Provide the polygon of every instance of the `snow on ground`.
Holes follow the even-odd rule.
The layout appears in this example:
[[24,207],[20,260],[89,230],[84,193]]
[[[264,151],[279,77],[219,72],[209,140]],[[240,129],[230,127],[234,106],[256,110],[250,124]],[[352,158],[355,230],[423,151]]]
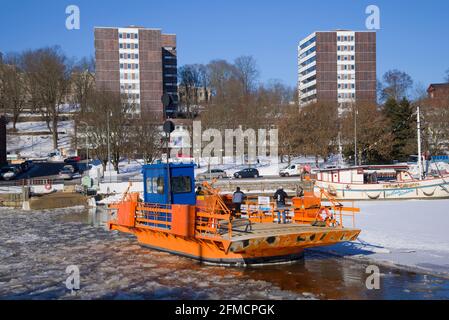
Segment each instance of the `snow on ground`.
[[[7,134],[7,150],[11,153],[19,153],[22,157],[33,158],[46,157],[49,153],[54,151],[52,136],[50,133],[47,135],[21,135]],[[59,148],[69,149],[71,148],[71,144],[73,128],[73,121],[60,121],[58,124],[58,131],[62,134],[59,134]],[[21,122],[17,123],[16,128],[19,133],[45,132],[49,131],[45,121],[32,121],[30,122]],[[12,123],[9,123],[7,128],[12,129]]]
[[[16,129],[20,132],[49,132],[49,130],[45,121],[32,121],[28,122],[18,122],[16,125]],[[58,124],[58,131],[67,133],[70,132],[73,128],[73,121],[69,120],[71,121],[59,121]],[[7,129],[11,129],[14,127],[13,126],[12,122],[8,122]]]
[[[286,162],[282,163],[272,158],[264,156],[266,157],[259,157],[259,163],[255,163],[251,164],[251,168],[257,168],[261,176],[275,176],[279,174],[279,170],[286,168],[289,164]],[[223,164],[217,164],[220,162],[218,158],[211,158],[210,161],[211,165],[211,169],[219,169],[223,170],[227,172],[228,176],[232,176],[236,172],[249,167],[249,164],[242,164],[238,162],[233,161],[231,157],[223,157]],[[294,157],[291,162],[293,164],[298,164],[315,163],[315,157]],[[200,161],[200,167],[195,170],[195,174],[203,173],[207,173],[208,171],[209,158],[202,158]]]
[[[346,243],[316,250],[332,252],[340,255],[351,256],[357,259],[365,259],[390,265],[392,264],[413,269],[419,269],[427,272],[443,274],[449,277],[449,200],[403,200],[401,201],[382,201],[360,202],[356,203],[356,207],[360,207],[361,211],[356,217],[356,227],[362,230],[358,240],[352,243]],[[346,227],[351,227],[351,223],[346,223]]]

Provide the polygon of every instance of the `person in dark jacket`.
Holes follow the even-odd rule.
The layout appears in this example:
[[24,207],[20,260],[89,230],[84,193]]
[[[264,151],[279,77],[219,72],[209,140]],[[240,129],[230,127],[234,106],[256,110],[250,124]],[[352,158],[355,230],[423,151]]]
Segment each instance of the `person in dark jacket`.
[[234,205],[235,213],[235,214],[240,213],[241,213],[241,206],[245,198],[245,194],[241,191],[240,187],[237,187],[236,190],[233,195],[232,201]]
[[279,225],[281,222],[281,211],[282,213],[282,223],[285,224],[286,222],[286,211],[288,211],[288,209],[286,206],[286,200],[288,197],[287,193],[284,191],[282,186],[278,188],[278,189],[274,195],[274,198],[276,202],[277,208],[276,207],[278,222]]
[[204,195],[204,193],[201,186],[198,186],[197,190],[196,191],[196,195],[199,196]]

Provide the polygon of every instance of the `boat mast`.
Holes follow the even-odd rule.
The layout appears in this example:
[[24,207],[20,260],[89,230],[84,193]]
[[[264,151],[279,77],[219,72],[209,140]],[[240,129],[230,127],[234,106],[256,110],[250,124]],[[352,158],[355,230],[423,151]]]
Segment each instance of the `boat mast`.
[[421,131],[420,112],[420,108],[418,104],[417,109],[417,136],[418,142],[417,140],[418,146],[418,164],[419,176],[419,180],[422,180],[423,167],[422,163],[421,146]]

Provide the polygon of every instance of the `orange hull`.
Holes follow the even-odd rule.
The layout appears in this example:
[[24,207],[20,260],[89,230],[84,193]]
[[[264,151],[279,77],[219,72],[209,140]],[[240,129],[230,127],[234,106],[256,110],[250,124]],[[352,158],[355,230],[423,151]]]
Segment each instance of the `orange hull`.
[[318,232],[315,230],[308,232],[271,236],[252,237],[248,239],[238,239],[230,241],[214,239],[187,238],[164,232],[138,228],[120,226],[114,224],[110,224],[110,229],[130,233],[135,235],[141,245],[154,249],[171,253],[191,258],[208,263],[230,265],[250,265],[263,264],[286,263],[297,261],[303,257],[304,248],[334,244],[344,240],[348,241],[356,238],[359,234],[359,230],[332,230],[324,229]]
[[[286,224],[274,224],[273,211],[269,220],[264,213],[251,214],[248,219],[233,218],[228,207],[216,191],[211,189],[209,195],[198,197],[196,205],[169,205],[145,203],[139,201],[138,194],[129,194],[122,202],[110,206],[110,210],[116,210],[114,217],[109,220],[109,229],[132,234],[136,236],[140,244],[154,249],[188,257],[207,263],[244,266],[245,265],[283,263],[295,261],[301,258],[306,248],[330,245],[341,242],[354,241],[360,233],[360,229],[348,229],[341,226],[335,227],[337,223],[334,218],[321,221],[321,223],[314,225],[322,208],[320,199],[312,197],[306,197],[298,203],[299,209],[295,209],[294,223]],[[343,208],[339,205],[340,215]]]

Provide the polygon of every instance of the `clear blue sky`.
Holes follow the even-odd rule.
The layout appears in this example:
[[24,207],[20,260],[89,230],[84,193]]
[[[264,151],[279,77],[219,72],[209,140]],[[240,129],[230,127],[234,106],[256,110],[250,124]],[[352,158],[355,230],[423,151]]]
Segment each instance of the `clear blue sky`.
[[[136,0],[40,0],[1,0],[0,22],[1,30],[0,51],[7,52],[53,45],[60,45],[69,57],[94,56],[93,26],[125,26],[133,24],[153,28],[160,28],[166,33],[176,33],[178,37],[178,48],[179,64],[196,63],[206,63],[213,59],[223,58],[231,61],[239,55],[253,55],[258,62],[261,73],[261,80],[278,79],[289,85],[295,85],[297,72],[297,43],[303,37],[316,30],[327,30],[344,29],[365,30],[365,7],[370,4],[379,5],[381,12],[381,28],[378,32],[378,77],[387,70],[395,68],[408,72],[416,82],[426,86],[432,82],[441,82],[449,65],[449,0],[410,1],[400,0],[338,0],[276,0],[172,0],[168,1]],[[77,4],[81,11],[81,30],[69,31],[65,28],[65,7],[70,4]]]

